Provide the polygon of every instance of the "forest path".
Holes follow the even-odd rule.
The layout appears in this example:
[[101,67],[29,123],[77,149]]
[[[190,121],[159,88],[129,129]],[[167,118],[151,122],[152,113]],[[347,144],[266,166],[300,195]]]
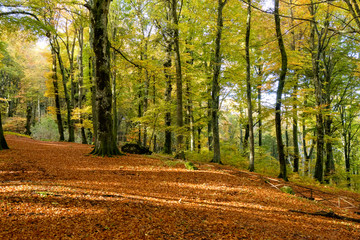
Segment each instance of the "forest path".
[[[311,215],[303,213],[329,212],[329,205],[283,193],[272,187],[258,174],[252,174],[229,167],[207,164],[201,164],[198,171],[187,171],[182,164],[172,167],[167,166],[163,161],[136,155],[131,155],[111,158],[90,156],[91,146],[72,143],[44,142],[10,135],[6,137],[11,150],[0,151],[0,239],[181,239],[360,239],[360,224],[356,222]],[[358,214],[332,206],[331,210],[342,216],[360,219]],[[355,199],[360,200],[359,194],[341,192]]]

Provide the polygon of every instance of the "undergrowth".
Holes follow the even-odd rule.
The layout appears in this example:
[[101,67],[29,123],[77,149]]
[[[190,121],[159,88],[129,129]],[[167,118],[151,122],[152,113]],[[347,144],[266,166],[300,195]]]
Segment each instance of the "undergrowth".
[[59,135],[56,122],[52,118],[48,117],[42,117],[39,123],[38,121],[32,129],[32,132],[31,136],[35,139],[45,141],[55,141],[59,140]]
[[31,138],[31,136],[15,132],[5,131],[4,134],[7,135],[11,135],[18,136],[22,137]]

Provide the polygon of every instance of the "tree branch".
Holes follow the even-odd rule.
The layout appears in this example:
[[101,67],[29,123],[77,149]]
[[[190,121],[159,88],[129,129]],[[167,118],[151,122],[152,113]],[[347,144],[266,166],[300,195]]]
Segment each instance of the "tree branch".
[[114,51],[118,53],[127,61],[136,67],[142,69],[140,68],[145,68],[142,66],[137,64],[130,60],[118,49],[114,47],[110,44],[110,48],[114,50]]
[[19,14],[26,15],[30,16],[34,18],[38,21],[40,22],[40,20],[35,14],[24,11],[11,11],[9,12],[0,12],[0,17],[3,16],[10,15],[14,15]]

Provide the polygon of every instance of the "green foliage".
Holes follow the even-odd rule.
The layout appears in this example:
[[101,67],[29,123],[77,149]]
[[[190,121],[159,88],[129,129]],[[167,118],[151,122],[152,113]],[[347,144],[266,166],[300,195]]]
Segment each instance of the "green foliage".
[[21,137],[32,138],[28,135],[22,134],[14,132],[5,131],[4,134],[5,135],[12,135]]
[[180,160],[164,160],[163,163],[164,166],[173,167],[177,167],[175,166],[180,165],[184,162]]
[[26,118],[18,117],[11,117],[13,118],[8,118],[4,121],[3,128],[4,131],[12,132],[22,134],[25,132]]
[[212,158],[213,154],[213,153],[207,150],[203,150],[199,153],[194,151],[193,152],[189,151],[185,152],[185,158],[192,161],[197,162],[210,162]]
[[188,162],[184,162],[186,163],[184,164],[186,168],[186,169],[191,170],[197,170],[198,169],[194,164],[194,163],[187,161]]
[[288,186],[284,186],[279,189],[283,192],[286,193],[293,195],[295,194],[292,188]]
[[41,118],[40,122],[36,123],[34,127],[32,129],[32,135],[31,135],[34,139],[46,141],[57,141],[59,138],[59,136],[56,122],[51,118],[51,117],[48,116]]

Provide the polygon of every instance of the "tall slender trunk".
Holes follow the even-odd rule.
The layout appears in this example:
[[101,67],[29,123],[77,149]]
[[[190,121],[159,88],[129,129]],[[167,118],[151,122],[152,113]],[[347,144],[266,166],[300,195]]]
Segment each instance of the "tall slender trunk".
[[298,88],[297,83],[296,83],[293,89],[293,95],[294,99],[293,108],[293,119],[292,130],[293,136],[294,154],[294,167],[293,171],[295,172],[299,172],[299,158],[300,158],[298,138],[298,118],[297,105],[295,101],[296,101],[297,97],[297,90]]
[[344,106],[340,107],[340,114],[342,127],[343,145],[344,152],[345,168],[347,176],[348,186],[349,187],[351,187],[351,180],[350,176],[351,166],[350,160],[351,146],[351,119],[347,124],[346,108],[347,107]]
[[[144,97],[143,108],[145,114],[148,110],[149,100],[149,91],[150,79],[148,70],[145,70],[145,80],[144,93]],[[144,127],[143,146],[147,146],[148,136],[147,131],[147,126],[145,123]]]
[[[150,75],[148,69],[145,69],[145,77],[144,88],[143,107],[143,111],[145,114],[148,110],[149,102],[149,95],[150,79]],[[144,127],[143,146],[147,146],[148,138],[148,133],[147,135],[148,128],[146,123],[145,122]],[[144,50],[144,54],[143,59],[146,60],[148,59],[147,53],[148,49],[147,44],[148,46],[148,42],[146,40]]]
[[220,75],[221,65],[222,60],[221,51],[221,43],[223,24],[223,9],[228,0],[218,0],[217,21],[217,29],[215,43],[215,54],[213,68],[214,71],[212,85],[212,118],[213,140],[214,153],[213,157],[212,162],[221,164],[220,147],[219,124],[219,108],[220,86],[219,79]]
[[167,107],[166,105],[165,122],[165,127],[166,125],[165,134],[164,153],[169,154],[173,153],[172,152],[172,133],[170,129],[171,125],[171,99],[172,85],[172,81],[170,71],[171,65],[172,67],[171,54],[171,49],[172,47],[171,42],[166,43],[168,44],[166,50],[166,59],[164,65],[163,63],[164,68],[164,72],[166,80],[165,100]]
[[[300,155],[299,157],[298,134],[298,114],[297,105],[296,100],[297,102],[298,81],[297,73],[295,71],[295,83],[293,89],[293,114],[292,118],[293,118],[292,130],[294,151],[293,160],[293,172],[299,172],[299,161]],[[291,50],[294,51],[296,50],[296,39],[295,32],[294,19],[294,15],[293,8],[291,8],[291,25],[292,29],[291,34],[292,35]],[[293,0],[290,0],[291,5],[293,2]]]
[[[322,48],[323,47],[319,45],[322,37],[318,35],[318,40],[316,41],[315,35],[317,31],[316,30],[317,27],[314,22],[311,22],[310,25],[311,26],[310,33],[311,52],[312,60],[312,65],[313,79],[315,87],[315,93],[316,105],[318,109],[316,115],[316,122],[317,142],[316,161],[314,178],[320,182],[323,182],[323,164],[324,164],[323,160],[324,140],[324,128],[323,109],[322,111],[323,103],[323,93],[322,95],[323,88],[323,84],[319,73],[320,69],[320,59]],[[315,17],[317,5],[316,7],[312,0],[312,4],[309,6],[311,16],[313,21],[315,21]]]
[[[186,107],[185,105],[186,111],[185,124],[187,127],[187,132],[188,134],[186,142],[187,149],[189,149],[189,145],[192,152],[196,148],[195,137],[194,117],[193,112],[193,104],[191,90],[191,82],[192,78],[189,76],[187,76],[185,81],[186,85],[186,93],[185,91],[186,99]],[[187,53],[189,54],[191,58],[186,63],[192,66],[194,62],[193,56],[193,52],[189,49],[187,49]]]
[[262,144],[262,118],[261,113],[262,115],[261,97],[261,85],[258,85],[257,89],[258,91],[258,96],[257,94],[258,102],[258,113],[259,117],[258,124],[259,124],[258,131],[258,144],[261,148]]
[[91,85],[90,89],[91,93],[91,97],[92,113],[93,132],[93,138],[92,140],[94,144],[97,140],[97,134],[98,124],[96,110],[96,92],[95,88],[96,88],[94,80],[93,81],[95,74],[95,67],[94,69],[95,62],[92,57],[89,57],[89,81]]
[[25,134],[27,135],[31,135],[31,127],[32,111],[32,107],[33,103],[32,102],[28,102],[27,104],[26,113],[26,123],[25,130],[26,128]]
[[183,141],[183,113],[182,80],[181,57],[180,53],[179,36],[179,25],[177,7],[177,0],[171,0],[171,13],[172,21],[174,25],[173,34],[173,38],[175,57],[176,79],[176,103],[177,101],[176,110],[176,121],[178,129],[177,136],[176,157],[181,159],[185,159]]
[[[83,55],[83,26],[80,26],[79,31],[78,44],[79,42],[79,79],[78,83],[79,93],[78,102],[78,106],[81,111],[82,108],[82,103],[85,97],[85,96],[83,93],[83,80],[84,76]],[[82,142],[83,144],[87,144],[86,134],[85,133],[85,129],[83,125],[83,117],[81,113],[80,116],[80,121],[81,127],[80,132],[81,130],[81,136]]]
[[213,150],[213,140],[212,125],[213,127],[212,118],[212,104],[211,93],[211,89],[209,86],[208,90],[208,94],[207,96],[209,97],[207,101],[207,107],[208,113],[207,111],[208,119],[207,129],[208,145],[208,150],[211,151]]
[[[117,102],[117,93],[116,89],[117,83],[116,84],[117,76],[117,72],[115,67],[114,68],[112,72],[112,93],[113,97],[112,102],[113,100],[113,110],[112,108],[113,114],[113,134],[115,138],[116,143],[118,143],[118,121]],[[112,63],[114,67],[115,65],[116,67],[116,55],[115,51],[113,51],[112,56]],[[113,30],[113,41],[117,40],[116,39],[117,31],[117,27],[114,27]]]
[[65,98],[67,113],[68,135],[69,133],[68,140],[69,142],[73,142],[75,141],[74,128],[73,120],[71,119],[72,111],[73,106],[71,104],[70,97],[67,88],[68,75],[67,75],[65,67],[62,59],[60,50],[60,46],[57,39],[55,38],[54,44],[55,42],[54,50],[57,56],[58,61],[60,69],[62,76],[62,80]]
[[279,178],[284,178],[282,179],[287,180],[286,160],[285,159],[284,149],[282,137],[281,122],[281,115],[282,95],[285,83],[286,76],[287,70],[287,56],[283,40],[281,29],[280,19],[279,12],[279,0],[274,1],[275,8],[274,12],[275,22],[276,33],[278,41],[279,48],[281,56],[281,69],[276,97],[275,116],[275,122],[276,134],[278,154],[280,165],[280,171]]
[[[152,133],[153,139],[153,152],[157,152],[157,135],[155,129],[156,131],[156,121],[155,121],[153,127],[153,135]],[[153,104],[155,107],[156,103],[156,78],[154,74],[153,77],[153,95]],[[157,115],[155,112],[153,116],[155,120],[156,119],[157,119]],[[151,137],[149,144],[150,148],[151,146]]]
[[[56,54],[53,48],[54,47],[51,47],[52,59],[52,67],[53,77],[52,75],[54,91],[55,99],[55,104],[57,123],[58,127],[59,139],[60,141],[64,141],[64,132],[62,119],[60,105],[60,100],[58,84],[57,67],[57,59]],[[52,40],[50,43],[51,46],[53,46]]]
[[332,124],[331,103],[332,103],[331,94],[332,89],[331,88],[333,84],[332,80],[333,70],[336,63],[332,59],[332,57],[327,57],[324,51],[322,55],[324,65],[323,72],[324,70],[325,82],[327,83],[325,86],[325,91],[323,91],[325,104],[325,109],[326,113],[324,121],[324,129],[326,137],[325,146],[326,158],[325,162],[325,166],[324,179],[326,183],[330,183],[330,178],[335,172],[335,166],[333,153],[332,136]]
[[332,119],[331,115],[327,115],[325,118],[325,135],[329,137],[326,142],[325,147],[326,152],[325,171],[324,175],[325,179],[325,180],[328,184],[330,182],[330,178],[335,172],[335,166],[333,154],[333,150],[332,143],[330,138],[332,134],[331,127],[332,123]]
[[247,88],[246,92],[247,98],[248,112],[249,134],[250,145],[248,146],[250,147],[249,152],[249,171],[253,172],[255,169],[254,164],[255,154],[254,137],[253,118],[252,113],[253,115],[252,99],[251,92],[252,94],[251,83],[251,73],[250,52],[250,44],[251,22],[251,0],[248,0],[247,19],[245,46],[246,58],[246,84]]

